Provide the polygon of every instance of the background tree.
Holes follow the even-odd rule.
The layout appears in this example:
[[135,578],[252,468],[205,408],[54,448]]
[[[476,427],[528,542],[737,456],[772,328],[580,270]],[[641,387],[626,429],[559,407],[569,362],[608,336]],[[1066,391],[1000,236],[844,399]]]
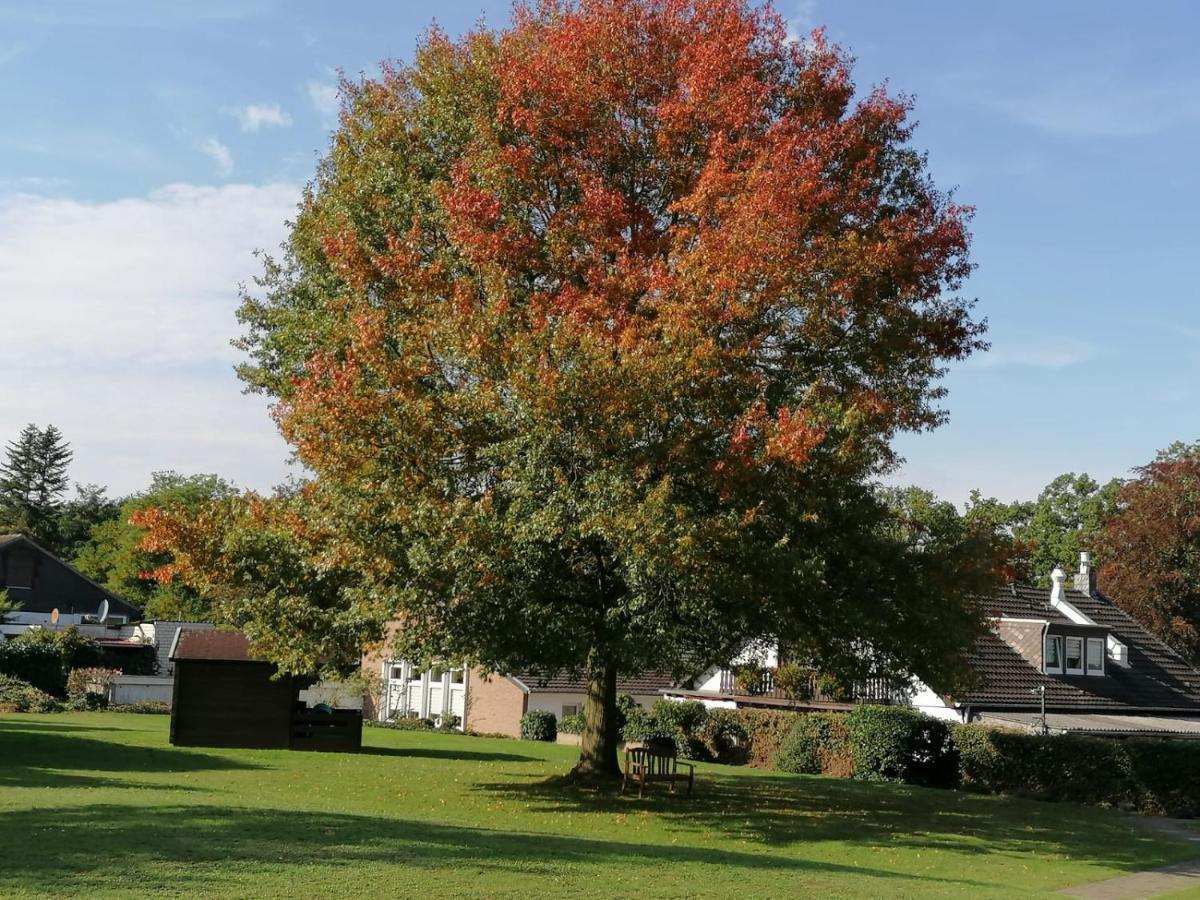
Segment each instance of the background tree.
[[148,619],[206,621],[212,617],[211,606],[196,590],[174,578],[155,579],[151,573],[170,565],[174,560],[170,552],[150,552],[140,547],[146,531],[133,521],[141,511],[151,508],[176,511],[199,510],[210,502],[227,500],[238,495],[235,486],[215,474],[183,475],[170,471],[154,473],[148,490],[123,500],[115,514],[94,524],[73,558],[73,563],[79,570],[118,595],[139,606]]
[[56,535],[56,522],[63,494],[69,483],[67,472],[73,454],[61,433],[53,424],[41,429],[32,423],[24,428],[18,438],[7,445],[4,463],[0,463],[0,521],[6,530],[21,533],[53,547]]
[[[759,636],[800,644],[823,671],[856,674],[873,665],[947,685],[962,674],[962,654],[981,623],[968,600],[972,578],[944,579],[947,568],[891,526],[892,513],[870,485],[893,466],[892,436],[940,424],[941,367],[979,347],[981,330],[956,292],[967,273],[967,213],[934,187],[910,141],[909,105],[877,89],[856,100],[847,57],[820,36],[795,43],[777,13],[737,0],[584,0],[516,7],[509,31],[477,30],[458,42],[431,32],[410,66],[387,65],[380,79],[346,86],[342,125],[305,198],[281,260],[267,262],[260,295],[244,302],[245,381],[276,398],[279,427],[317,479],[305,494],[305,520],[325,534],[310,563],[358,572],[358,587],[320,594],[346,622],[405,621],[396,651],[419,658],[458,658],[496,670],[566,669],[589,681],[579,773],[615,771],[617,675],[690,660]],[[177,553],[184,538],[202,547],[203,515],[145,516],[149,545]],[[183,565],[183,577],[221,579],[223,570]],[[304,605],[304,582],[286,597]],[[233,596],[231,583],[203,587]],[[270,566],[246,569],[269,580]]]
[[119,513],[120,502],[107,497],[106,488],[92,484],[84,485],[76,484],[74,497],[62,503],[58,511],[54,527],[54,543],[51,548],[61,559],[74,560],[88,544],[94,528],[103,523],[115,520]]
[[1104,561],[1098,572],[1099,586],[1136,619],[1193,662],[1200,663],[1200,444],[1176,444],[1161,452],[1153,462],[1136,470],[1136,477],[1125,484],[1118,496],[1118,511],[1101,530],[1097,547]]

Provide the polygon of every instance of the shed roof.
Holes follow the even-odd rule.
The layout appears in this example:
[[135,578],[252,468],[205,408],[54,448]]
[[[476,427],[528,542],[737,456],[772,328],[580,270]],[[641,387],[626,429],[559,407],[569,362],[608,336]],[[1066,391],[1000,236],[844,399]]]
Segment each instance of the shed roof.
[[215,630],[182,630],[178,632],[175,646],[170,657],[171,661],[190,660],[209,660],[251,662],[265,662],[251,655],[249,639],[241,631]]
[[[1200,738],[1200,718],[1189,718],[1164,716],[1108,714],[1073,714],[1047,713],[1046,726],[1049,731],[1117,735],[1176,735]],[[1014,725],[1034,730],[1039,729],[1041,722],[1040,714],[1027,712],[990,713],[985,716],[986,721],[1002,725]]]

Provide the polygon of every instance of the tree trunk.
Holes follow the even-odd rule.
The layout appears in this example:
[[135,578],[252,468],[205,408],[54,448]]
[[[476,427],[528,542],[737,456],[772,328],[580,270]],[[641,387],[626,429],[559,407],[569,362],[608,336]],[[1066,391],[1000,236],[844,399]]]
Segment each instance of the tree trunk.
[[617,672],[615,666],[607,662],[594,668],[589,684],[584,706],[584,725],[581,737],[581,749],[579,761],[572,771],[572,775],[584,779],[595,779],[617,777],[621,772],[617,757],[619,730],[617,715]]

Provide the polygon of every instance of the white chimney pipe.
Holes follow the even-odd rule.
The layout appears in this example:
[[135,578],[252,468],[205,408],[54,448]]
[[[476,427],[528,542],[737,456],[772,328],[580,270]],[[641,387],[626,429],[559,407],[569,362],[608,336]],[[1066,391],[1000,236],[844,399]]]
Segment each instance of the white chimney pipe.
[[1079,570],[1073,580],[1075,589],[1081,593],[1094,594],[1096,589],[1095,577],[1095,571],[1092,565],[1090,553],[1082,550],[1079,555]]
[[1051,605],[1057,607],[1065,600],[1064,593],[1064,584],[1067,576],[1061,567],[1056,565],[1051,574],[1052,586],[1050,598]]

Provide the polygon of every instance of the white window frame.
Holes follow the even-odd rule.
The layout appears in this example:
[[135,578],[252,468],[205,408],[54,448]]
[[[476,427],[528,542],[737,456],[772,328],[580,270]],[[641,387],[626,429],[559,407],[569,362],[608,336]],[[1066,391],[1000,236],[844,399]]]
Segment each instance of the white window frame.
[[[1105,675],[1105,640],[1101,638],[1093,638],[1089,637],[1086,641],[1085,667],[1088,675],[1101,677]],[[1098,666],[1093,669],[1093,662],[1098,662]]]
[[[1044,658],[1046,663],[1044,667],[1046,673],[1051,673],[1062,674],[1064,664],[1063,649],[1063,637],[1060,635],[1047,635],[1045,639]],[[1050,655],[1045,649],[1051,646],[1057,647],[1057,665],[1051,665],[1049,661]]]
[[[1086,667],[1085,655],[1086,643],[1084,637],[1067,635],[1064,640],[1064,646],[1063,663],[1066,674],[1079,675],[1085,674],[1085,665]],[[1079,667],[1074,667],[1070,666],[1071,651],[1069,649],[1071,642],[1077,642],[1079,647],[1078,651]]]

